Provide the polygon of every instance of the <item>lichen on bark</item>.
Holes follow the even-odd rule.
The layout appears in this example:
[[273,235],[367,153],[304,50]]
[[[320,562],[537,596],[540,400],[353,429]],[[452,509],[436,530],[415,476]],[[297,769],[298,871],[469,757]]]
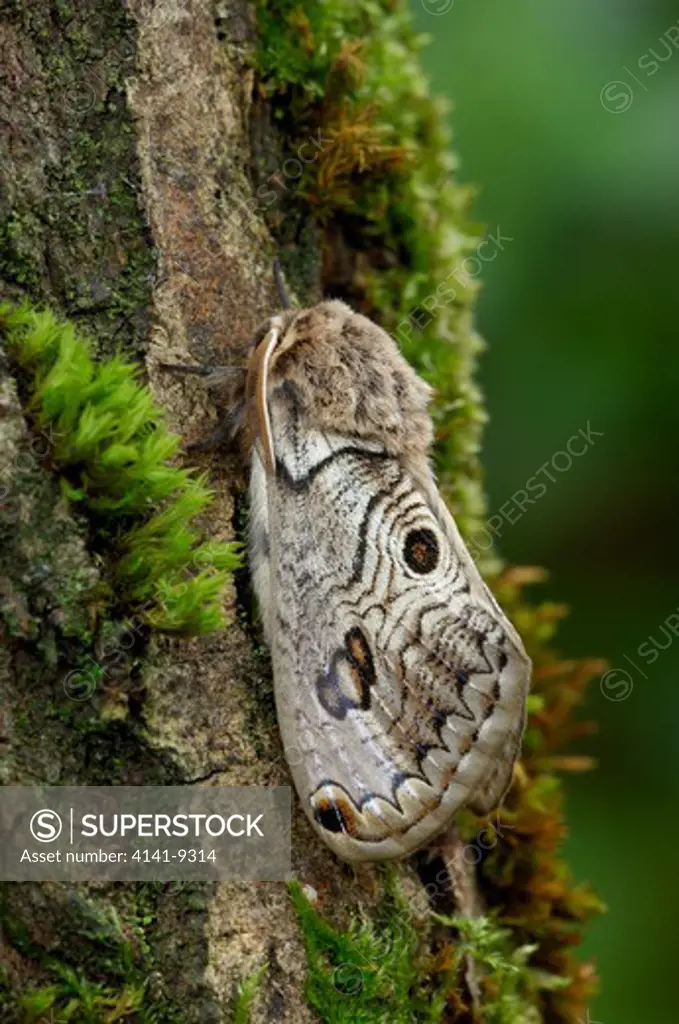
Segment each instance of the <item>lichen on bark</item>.
[[[480,240],[468,223],[468,191],[455,182],[446,133],[418,66],[418,47],[401,0],[369,3],[199,0],[72,2],[11,0],[0,21],[4,73],[0,81],[0,298],[28,299],[74,321],[92,338],[101,358],[119,349],[145,361],[149,383],[173,424],[189,441],[205,437],[219,412],[197,384],[162,373],[161,361],[230,362],[241,358],[254,327],[278,305],[270,266],[277,251],[299,303],[337,294],[384,324],[436,388],[437,460],[444,488],[467,538],[474,539],[483,523],[479,433],[486,414],[473,378],[478,341],[472,322],[473,285],[458,268]],[[412,861],[386,873],[339,864],[318,842],[301,812],[294,817],[294,869],[322,916],[278,885],[154,886],[4,886],[3,1011],[11,1022],[62,1012],[69,999],[79,999],[73,1019],[293,1022],[339,1020],[424,1019],[422,995],[436,993],[440,1021],[470,1019],[463,960],[497,956],[507,975],[527,956],[519,996],[548,1024],[565,1024],[584,1016],[593,973],[570,952],[597,900],[571,883],[557,852],[563,829],[554,751],[577,734],[572,711],[595,664],[565,665],[548,648],[561,608],[527,605],[522,593],[532,574],[500,571],[497,559],[485,561],[493,584],[521,629],[537,666],[523,766],[504,810],[493,826],[465,815],[459,829],[473,849],[482,828],[501,831],[473,868],[479,894],[500,923],[476,936],[432,918],[422,880],[429,869]],[[244,579],[226,595],[230,626],[206,637],[176,640],[147,631],[85,701],[70,700],[64,681],[75,658],[102,659],[95,623],[101,571],[89,548],[87,522],[62,500],[56,476],[41,452],[5,363],[0,421],[4,452],[0,480],[9,487],[0,558],[0,607],[6,644],[2,668],[2,782],[72,784],[214,782],[239,785],[289,782],[274,723],[270,671]],[[217,499],[200,521],[205,537],[224,542],[243,532],[243,467],[221,452],[198,457]],[[416,976],[400,987],[389,975],[394,906],[406,898]],[[367,951],[385,951],[385,965],[371,1005],[335,972]],[[124,621],[106,622],[107,643],[115,645]],[[491,1017],[494,976],[485,964],[487,1011]],[[90,1019],[82,1015],[94,985],[102,986]],[[323,1001],[329,991],[345,1016]]]

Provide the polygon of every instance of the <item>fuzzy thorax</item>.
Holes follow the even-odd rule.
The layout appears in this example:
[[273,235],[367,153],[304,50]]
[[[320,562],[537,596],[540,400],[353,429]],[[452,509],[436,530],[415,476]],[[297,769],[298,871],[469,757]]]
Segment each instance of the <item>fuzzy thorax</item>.
[[[277,317],[279,336],[267,363],[265,391],[270,395],[283,385],[294,394],[295,403],[306,426],[380,443],[388,453],[416,463],[426,458],[432,441],[432,427],[427,408],[431,390],[406,362],[393,339],[380,327],[338,300],[328,300],[308,309]],[[252,400],[264,364],[257,354],[268,338],[267,334],[252,354],[249,393]],[[250,418],[252,431],[262,437],[263,423],[253,408]]]

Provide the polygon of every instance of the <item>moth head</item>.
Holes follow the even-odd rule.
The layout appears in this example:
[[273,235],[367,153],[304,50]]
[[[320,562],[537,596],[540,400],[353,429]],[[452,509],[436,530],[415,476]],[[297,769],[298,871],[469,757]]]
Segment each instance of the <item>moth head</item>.
[[[288,308],[264,321],[256,331],[249,346],[246,387],[246,401],[247,441],[252,445],[259,438],[264,468],[272,474],[275,470],[275,457],[268,403],[268,394],[273,382],[275,366],[282,357],[300,343],[308,340],[309,336],[323,336],[327,331],[328,325],[323,312],[328,303],[321,303],[316,308],[293,310]],[[350,312],[343,304],[334,303],[345,311]]]
[[276,462],[270,411],[271,400],[281,383],[285,383],[307,423],[318,429],[380,443],[389,453],[426,458],[432,434],[431,421],[427,411],[430,389],[406,362],[393,338],[381,327],[335,298],[305,309],[284,311],[268,319],[255,334],[249,354],[246,389],[246,440],[250,449],[256,442],[266,471],[274,474]]

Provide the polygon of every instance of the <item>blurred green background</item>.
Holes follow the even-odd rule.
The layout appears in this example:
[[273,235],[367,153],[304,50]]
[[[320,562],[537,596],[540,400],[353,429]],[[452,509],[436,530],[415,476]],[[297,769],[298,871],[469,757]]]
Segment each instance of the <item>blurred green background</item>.
[[679,1019],[675,993],[679,919],[678,843],[679,773],[679,641],[661,624],[679,608],[678,552],[674,537],[679,414],[679,361],[676,338],[679,311],[679,6],[650,0],[545,2],[541,0],[411,0],[416,27],[432,37],[423,57],[435,92],[451,99],[454,144],[461,161],[459,180],[479,186],[473,218],[513,239],[484,272],[477,322],[489,344],[480,373],[491,417],[484,449],[490,512],[494,512],[586,423],[604,435],[565,472],[554,472],[546,494],[504,531],[498,546],[511,563],[545,566],[552,579],[538,591],[572,606],[556,644],[565,656],[600,655],[628,673],[634,688],[622,700],[630,681],[593,682],[584,714],[598,720],[599,734],[580,746],[600,760],[596,773],[566,778],[570,862],[577,879],[592,881],[610,910],[590,926],[585,951],[596,958],[602,979],[602,994],[590,1008],[591,1020],[611,1024],[669,1024]]

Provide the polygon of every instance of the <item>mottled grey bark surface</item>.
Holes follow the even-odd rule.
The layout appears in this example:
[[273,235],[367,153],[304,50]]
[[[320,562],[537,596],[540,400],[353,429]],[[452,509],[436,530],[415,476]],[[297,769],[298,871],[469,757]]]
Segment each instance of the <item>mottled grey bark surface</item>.
[[[253,38],[252,14],[245,2],[102,0],[98,4],[18,0],[3,5],[0,23],[0,271],[2,298],[26,298],[74,321],[104,355],[118,348],[145,362],[153,390],[179,432],[192,441],[206,435],[217,417],[212,401],[195,381],[170,377],[158,369],[159,361],[226,362],[239,357],[255,325],[277,305],[271,270],[274,247],[251,199],[258,161],[270,161],[278,143],[254,95],[247,55]],[[64,682],[75,653],[101,659],[100,639],[86,640],[99,564],[88,546],[87,526],[64,506],[46,454],[30,433],[8,367],[4,362],[0,408],[0,475],[3,488],[0,583],[4,643],[0,679],[2,782],[72,784],[214,782],[233,784],[289,782],[275,730],[268,660],[234,592],[228,629],[205,638],[181,641],[142,634],[87,700],[75,700]],[[283,884],[168,887],[5,885],[2,1020],[21,1021],[16,994],[48,979],[39,963],[43,953],[115,988],[127,981],[111,950],[132,948],[134,978],[148,978],[148,1002],[168,1021],[177,1008],[186,1021],[228,1021],[235,985],[260,964],[269,964],[252,1020],[307,1022],[316,1018],[303,1001],[305,959],[296,923]],[[321,847],[302,818],[296,815],[294,865],[297,876],[325,896],[325,907],[341,919],[361,894],[368,901],[378,888],[372,869],[344,869]],[[243,483],[242,467],[222,454],[199,457],[218,498],[202,525],[215,540],[234,536],[234,494]]]

